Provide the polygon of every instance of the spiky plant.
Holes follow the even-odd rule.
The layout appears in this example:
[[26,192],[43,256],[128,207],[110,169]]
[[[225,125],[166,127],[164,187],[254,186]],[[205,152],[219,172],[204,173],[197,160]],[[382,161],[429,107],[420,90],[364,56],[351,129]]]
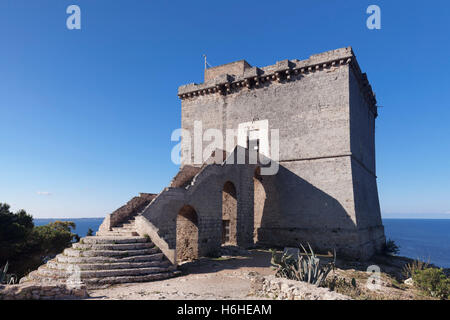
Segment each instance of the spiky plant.
[[388,239],[385,244],[384,243],[383,250],[384,254],[389,255],[395,255],[399,253],[400,251],[400,246],[397,245],[394,240],[390,239]]
[[3,270],[0,270],[0,284],[1,284],[5,283],[7,271],[8,269],[8,260],[3,268]]
[[7,273],[9,265],[9,264],[8,260],[3,268],[3,270],[0,270],[0,284],[14,284],[17,282],[18,278],[16,275]]
[[414,275],[416,271],[423,270],[429,267],[429,262],[425,262],[418,259],[417,259],[413,261],[404,265],[402,269],[402,272],[405,278],[409,278],[413,276]]
[[324,265],[320,265],[320,260],[314,252],[309,243],[308,242],[309,253],[301,243],[300,245],[304,254],[298,253],[297,259],[296,259],[284,252],[279,260],[273,250],[271,263],[276,271],[276,276],[299,281],[303,281],[318,286],[322,285],[327,276],[335,267],[336,255],[334,251],[333,261]]

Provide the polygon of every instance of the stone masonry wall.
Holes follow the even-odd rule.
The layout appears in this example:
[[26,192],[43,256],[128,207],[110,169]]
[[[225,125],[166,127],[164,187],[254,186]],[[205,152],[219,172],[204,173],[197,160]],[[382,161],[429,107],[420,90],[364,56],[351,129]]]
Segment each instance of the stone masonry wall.
[[222,198],[222,220],[229,221],[229,238],[227,242],[230,244],[236,244],[237,232],[237,196],[235,186],[231,182],[227,181],[223,187]]
[[375,149],[375,126],[376,110],[371,109],[363,95],[354,69],[352,69],[349,75],[350,91],[350,124],[352,163],[352,175],[353,183],[355,208],[361,251],[361,255],[369,257],[376,251],[380,251],[385,242],[384,229],[382,224],[376,178]]
[[[182,127],[193,132],[194,120],[202,121],[203,129],[218,128],[225,134],[227,129],[236,129],[240,123],[265,119],[269,119],[269,129],[279,129],[280,145],[280,172],[274,177],[265,177],[265,204],[257,203],[257,208],[265,207],[259,217],[260,224],[255,231],[259,243],[278,246],[295,245],[302,241],[309,241],[321,249],[331,250],[339,243],[338,250],[344,247],[343,239],[355,239],[356,221],[353,203],[353,193],[350,161],[342,157],[350,156],[349,99],[349,65],[343,65],[300,75],[287,81],[265,83],[256,88],[243,88],[238,92],[227,95],[213,94],[182,100]],[[340,231],[328,234],[327,229]],[[353,254],[353,248],[348,253]]]
[[[235,207],[232,214],[237,216],[235,228],[235,244],[244,247],[253,246],[253,175],[255,167],[246,165],[209,165],[204,168],[194,179],[191,185],[186,188],[167,188],[156,197],[152,204],[146,208],[137,222],[140,226],[142,217],[152,225],[151,229],[158,233],[158,238],[163,239],[167,244],[167,248],[160,248],[165,252],[169,252],[168,256],[173,256],[172,251],[185,251],[185,253],[176,252],[175,256],[186,258],[190,253],[191,247],[179,246],[179,236],[186,233],[176,227],[182,225],[183,220],[178,217],[182,212],[184,207],[189,206],[195,210],[197,217],[196,229],[189,227],[189,233],[197,238],[196,244],[198,249],[198,256],[215,256],[219,254],[222,241],[222,230],[223,208],[222,203],[225,183],[232,183],[235,188]],[[150,235],[149,228],[138,228],[138,232]]]
[[56,284],[25,283],[23,284],[0,286],[0,300],[44,300],[67,299],[86,298],[88,295],[85,285],[78,288],[70,288],[63,284]]
[[176,222],[178,231],[176,236],[177,260],[182,261],[197,259],[198,257],[198,219],[197,214],[193,208],[188,206],[182,208],[177,216],[177,220]]
[[[279,62],[275,65],[257,69],[249,65],[231,64],[215,69],[215,73],[202,84],[192,84],[178,88],[182,101],[182,128],[194,133],[194,121],[201,121],[203,132],[208,129],[219,129],[226,137],[226,129],[237,129],[241,123],[268,119],[270,129],[278,129],[280,141],[280,171],[275,175],[262,178],[263,193],[258,186],[255,195],[254,168],[240,169],[219,166],[199,174],[201,182],[189,188],[177,205],[191,204],[199,215],[199,248],[200,254],[216,250],[221,238],[222,186],[227,180],[232,181],[238,192],[237,235],[237,245],[250,246],[256,238],[259,244],[271,246],[292,246],[305,241],[320,250],[337,249],[338,253],[366,259],[379,248],[385,238],[380,215],[375,173],[374,131],[376,112],[375,103],[366,77],[361,72],[351,49],[345,48],[313,56],[305,61],[294,60]],[[174,243],[176,230],[173,224],[163,226],[169,243]],[[183,154],[191,152],[189,158],[193,160],[194,145],[189,149],[183,146]],[[231,65],[234,73],[222,74]],[[264,202],[255,204],[255,197]]]
[[[259,88],[249,89],[245,88],[236,93],[228,95],[217,94],[201,96],[194,99],[182,100],[182,128],[194,133],[194,121],[202,121],[203,131],[212,128],[222,130],[224,138],[228,129],[237,129],[240,123],[250,122],[256,119],[269,119],[269,129],[279,129],[280,141],[280,161],[290,161],[347,154],[350,152],[348,79],[348,66],[344,65],[326,70],[299,76],[299,80],[283,83],[272,82],[263,84]],[[195,151],[192,145],[191,152]]]

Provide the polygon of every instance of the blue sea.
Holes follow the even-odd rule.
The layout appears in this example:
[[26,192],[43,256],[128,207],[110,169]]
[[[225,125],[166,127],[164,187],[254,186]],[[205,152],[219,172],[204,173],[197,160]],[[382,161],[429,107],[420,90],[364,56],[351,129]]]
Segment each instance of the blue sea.
[[[450,268],[450,219],[383,219],[385,230],[386,238],[394,240],[396,244],[400,247],[400,251],[399,255],[427,261],[441,267]],[[76,226],[75,232],[81,237],[85,236],[90,227],[95,233],[103,220],[103,218],[83,218],[81,219],[34,219],[35,225],[43,225],[56,220],[71,221],[75,222]]]
[[400,247],[400,251],[399,255],[409,257],[415,259],[420,259],[434,264],[440,267],[450,268],[450,219],[383,219],[386,238],[392,239]]

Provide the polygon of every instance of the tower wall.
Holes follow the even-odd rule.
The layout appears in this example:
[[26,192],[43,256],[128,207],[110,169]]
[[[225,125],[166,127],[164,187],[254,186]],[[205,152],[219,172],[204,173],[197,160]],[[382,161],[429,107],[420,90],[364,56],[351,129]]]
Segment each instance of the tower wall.
[[[351,49],[344,48],[313,56],[303,61],[296,60],[279,62],[275,65],[257,69],[245,63],[234,65],[229,74],[222,74],[228,70],[222,66],[219,72],[209,72],[217,77],[202,84],[180,87],[179,93],[182,100],[182,128],[194,133],[194,121],[201,121],[203,132],[208,129],[220,129],[225,138],[226,129],[237,129],[239,124],[253,121],[268,120],[270,129],[279,129],[279,172],[273,176],[263,176],[261,182],[264,188],[264,202],[262,215],[254,232],[258,243],[271,246],[293,246],[308,242],[318,250],[331,250],[336,248],[338,252],[352,257],[367,258],[380,248],[384,233],[381,221],[375,175],[374,126],[376,111],[372,100],[368,99],[366,78],[360,71]],[[190,155],[185,159],[193,159],[194,146],[183,150]]]
[[[370,256],[376,251],[381,250],[385,242],[384,228],[382,224],[376,178],[375,147],[375,130],[376,112],[373,112],[370,105],[364,96],[365,91],[360,79],[358,79],[358,69],[350,69],[349,77],[350,115],[350,135],[352,159],[352,175],[353,183],[355,208],[359,238],[362,255]],[[366,79],[365,73],[361,78]]]
[[[348,155],[350,150],[348,65],[344,65],[325,70],[299,75],[297,80],[286,82],[278,82],[274,81],[263,83],[257,88],[244,88],[235,93],[224,95],[218,93],[182,100],[182,128],[194,133],[194,121],[202,121],[203,132],[208,129],[220,129],[225,138],[226,129],[237,129],[239,124],[252,121],[269,119],[269,129],[278,129],[280,140],[280,162],[315,158]],[[192,140],[191,153],[191,160],[194,160],[194,148]],[[237,142],[237,140],[227,151],[231,152]],[[209,144],[204,141],[203,149]]]

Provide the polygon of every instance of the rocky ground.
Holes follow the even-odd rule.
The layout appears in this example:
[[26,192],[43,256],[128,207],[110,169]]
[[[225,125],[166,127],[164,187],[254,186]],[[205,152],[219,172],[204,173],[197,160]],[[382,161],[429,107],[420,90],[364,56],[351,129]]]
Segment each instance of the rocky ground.
[[[90,299],[130,299],[135,300],[158,299],[186,299],[190,300],[213,299],[266,299],[270,297],[256,294],[252,288],[252,280],[256,276],[267,276],[275,274],[270,265],[271,253],[266,250],[252,250],[250,251],[224,252],[228,255],[218,258],[202,258],[196,261],[182,264],[180,268],[182,275],[178,277],[160,281],[143,283],[115,285],[105,289],[89,290]],[[416,299],[430,299],[417,290],[412,286],[403,283],[402,266],[412,260],[400,257],[382,257],[377,257],[371,261],[363,263],[338,260],[336,272],[330,274],[328,279],[336,278],[334,291],[354,299],[399,299],[403,300]],[[379,279],[375,283],[380,285],[375,287],[368,285],[368,280],[373,284],[373,273],[367,271],[370,265],[377,265],[381,271]]]

